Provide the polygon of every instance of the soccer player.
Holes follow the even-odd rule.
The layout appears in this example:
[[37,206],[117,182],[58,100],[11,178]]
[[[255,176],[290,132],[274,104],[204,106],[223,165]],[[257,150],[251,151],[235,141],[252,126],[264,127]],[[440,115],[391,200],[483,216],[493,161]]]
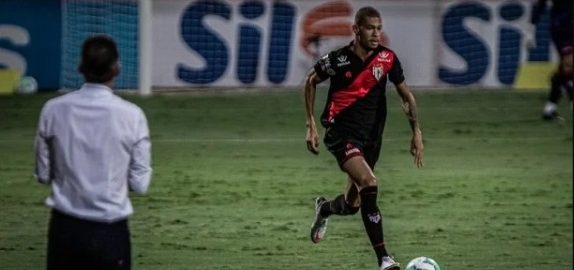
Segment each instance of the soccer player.
[[118,52],[115,42],[108,36],[98,35],[86,40],[83,45],[81,63],[78,70],[84,75],[86,83],[77,91],[49,100],[41,111],[35,143],[36,161],[35,176],[40,183],[51,185],[53,191],[46,200],[46,205],[52,208],[48,234],[47,270],[84,269],[131,269],[131,246],[127,217],[134,212],[127,191],[145,193],[151,180],[150,153],[151,145],[146,117],[139,107],[114,95],[112,90],[113,80],[119,73]]
[[393,260],[385,247],[382,224],[382,216],[377,204],[378,182],[373,172],[380,153],[387,109],[385,91],[387,79],[392,82],[402,100],[402,107],[408,118],[412,132],[412,137],[410,149],[417,167],[423,167],[423,141],[417,118],[417,109],[413,95],[405,82],[402,68],[397,56],[393,51],[380,45],[379,40],[382,28],[382,20],[378,11],[370,6],[359,9],[352,27],[355,37],[351,43],[322,57],[307,76],[305,86],[306,120],[307,129],[306,140],[308,150],[315,154],[319,154],[319,138],[314,117],[314,103],[317,84],[330,78],[330,86],[326,104],[321,117],[321,123],[326,129],[324,140],[326,147],[335,156],[340,168],[348,175],[346,192],[329,201],[322,197],[318,197],[315,202],[315,218],[311,228],[311,240],[316,243],[323,239],[327,226],[328,217],[332,215],[352,215],[360,211],[365,229],[374,250],[381,270],[399,269],[399,264]]
[[[548,120],[553,120],[560,119],[557,109],[557,104],[562,94],[562,88],[566,91],[569,97],[572,109],[573,74],[573,15],[573,0],[552,0],[550,31],[553,42],[560,56],[560,60],[557,69],[553,74],[551,78],[551,86],[548,98],[543,110],[543,119]],[[538,0],[534,5],[532,10],[531,23],[535,25],[539,22],[541,14],[546,10],[546,0]]]

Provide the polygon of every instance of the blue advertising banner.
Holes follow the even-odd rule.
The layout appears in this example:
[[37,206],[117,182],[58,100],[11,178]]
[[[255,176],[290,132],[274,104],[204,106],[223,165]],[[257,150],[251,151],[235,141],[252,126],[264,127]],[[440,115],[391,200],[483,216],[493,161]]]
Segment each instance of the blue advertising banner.
[[55,89],[60,87],[62,26],[61,21],[61,5],[59,0],[2,0],[0,4],[0,68],[7,68],[20,70],[24,76],[33,76],[37,81],[40,89]]

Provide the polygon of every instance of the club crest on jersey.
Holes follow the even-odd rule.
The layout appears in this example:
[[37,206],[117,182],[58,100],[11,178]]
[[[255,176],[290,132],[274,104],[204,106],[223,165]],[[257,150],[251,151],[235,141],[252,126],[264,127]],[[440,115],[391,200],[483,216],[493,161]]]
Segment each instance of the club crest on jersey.
[[375,80],[380,80],[380,79],[383,75],[383,73],[384,71],[382,66],[381,66],[378,65],[373,67],[372,72],[374,76],[377,79]]

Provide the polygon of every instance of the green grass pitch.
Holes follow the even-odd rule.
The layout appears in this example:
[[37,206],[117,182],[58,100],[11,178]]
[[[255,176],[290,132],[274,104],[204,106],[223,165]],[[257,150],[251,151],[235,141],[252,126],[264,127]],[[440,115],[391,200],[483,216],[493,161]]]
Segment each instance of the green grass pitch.
[[[322,144],[319,157],[307,152],[304,139],[305,131],[302,91],[266,91],[244,94],[196,94],[162,95],[149,98],[125,96],[140,105],[147,114],[152,135],[154,176],[149,192],[146,196],[132,196],[136,213],[129,219],[133,235],[133,269],[258,269],[265,270],[376,269],[376,264],[359,216],[331,218],[326,240],[314,245],[309,239],[309,227],[314,214],[313,201],[315,196],[322,195],[332,198],[343,191],[346,178]],[[542,121],[540,115],[546,93],[529,93],[483,90],[415,91],[425,142],[425,168],[416,170],[409,153],[410,130],[396,94],[389,88],[389,112],[382,155],[376,169],[380,187],[379,205],[384,215],[385,236],[388,248],[403,266],[413,257],[426,256],[434,258],[444,270],[473,269],[573,269],[572,115],[569,105],[563,101],[559,107],[566,121],[554,123]],[[0,269],[44,269],[49,210],[42,204],[50,188],[36,183],[33,177],[33,141],[39,110],[44,102],[53,95],[0,97]],[[320,90],[316,103],[317,115],[324,104],[325,90]]]

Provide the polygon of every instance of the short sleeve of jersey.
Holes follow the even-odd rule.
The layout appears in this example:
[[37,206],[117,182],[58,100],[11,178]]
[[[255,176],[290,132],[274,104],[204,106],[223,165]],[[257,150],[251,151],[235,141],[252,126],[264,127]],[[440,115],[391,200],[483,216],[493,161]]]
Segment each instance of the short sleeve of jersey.
[[336,74],[333,64],[332,66],[333,61],[331,61],[331,53],[329,53],[320,58],[317,62],[314,67],[314,69],[316,73],[321,80],[324,80],[331,76],[333,76]]
[[389,74],[389,79],[393,84],[397,85],[402,83],[405,79],[403,72],[403,70],[400,62],[398,58],[395,53],[395,57],[393,65],[390,70],[388,74]]

